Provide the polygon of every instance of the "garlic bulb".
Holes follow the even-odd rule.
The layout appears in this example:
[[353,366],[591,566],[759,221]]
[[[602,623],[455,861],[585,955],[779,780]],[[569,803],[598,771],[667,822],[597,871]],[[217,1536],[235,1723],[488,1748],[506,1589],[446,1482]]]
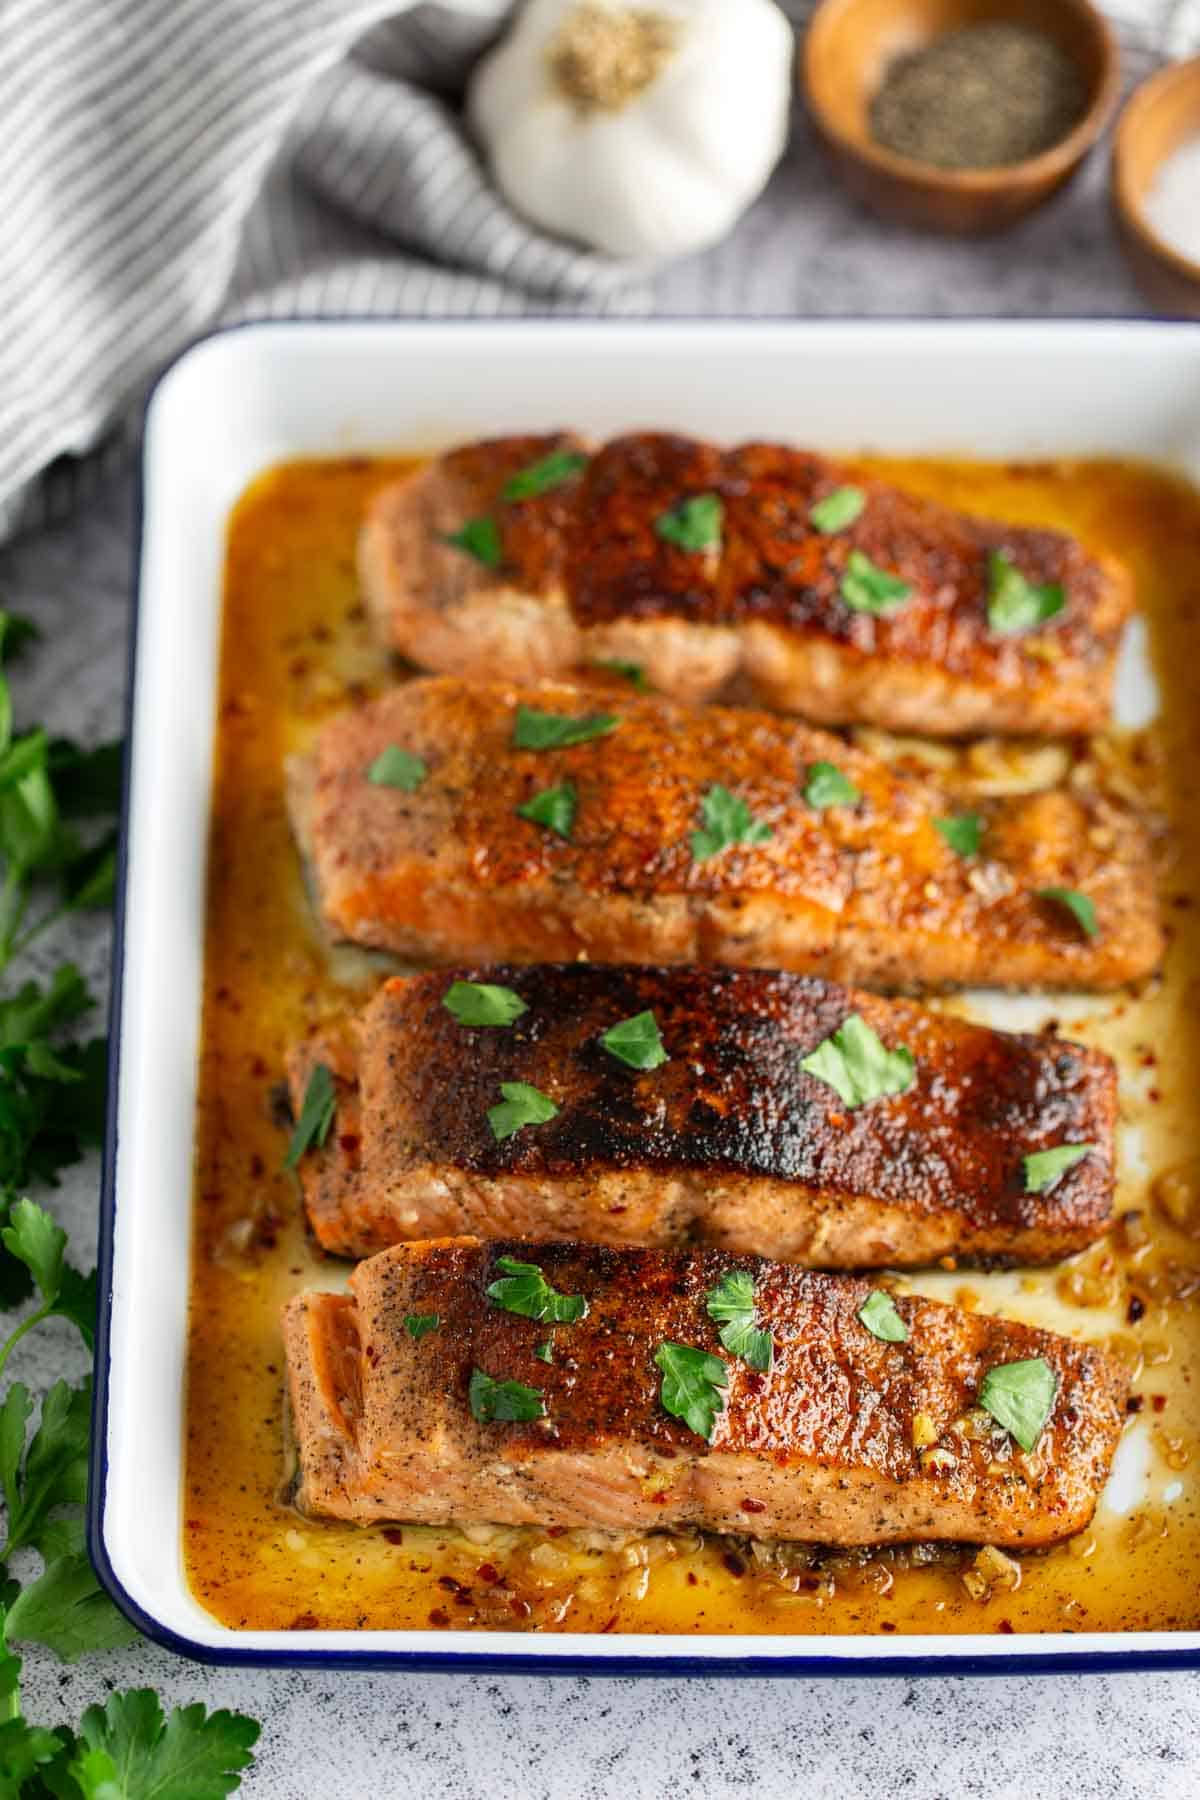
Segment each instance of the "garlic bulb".
[[647,0],[643,5],[614,0],[526,0],[510,33],[475,70],[468,93],[468,116],[500,189],[516,209],[539,226],[619,258],[658,259],[698,249],[721,237],[764,185],[787,140],[794,43],[790,26],[773,0]]

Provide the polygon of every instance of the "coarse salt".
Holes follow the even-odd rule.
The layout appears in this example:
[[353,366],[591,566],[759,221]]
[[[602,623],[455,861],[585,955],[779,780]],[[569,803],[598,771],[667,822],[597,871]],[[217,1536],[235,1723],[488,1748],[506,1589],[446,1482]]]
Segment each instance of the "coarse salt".
[[1153,229],[1180,254],[1200,263],[1200,134],[1187,140],[1159,166],[1145,200],[1146,216]]

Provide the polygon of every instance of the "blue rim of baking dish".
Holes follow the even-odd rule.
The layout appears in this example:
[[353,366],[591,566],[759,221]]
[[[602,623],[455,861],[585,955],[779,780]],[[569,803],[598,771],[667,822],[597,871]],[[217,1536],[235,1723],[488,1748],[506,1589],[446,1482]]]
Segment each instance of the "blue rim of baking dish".
[[[815,336],[823,329],[961,327],[1015,332],[1033,327],[1052,335],[1081,325],[1102,324],[1189,330],[1187,321],[1110,314],[1069,319],[913,318],[838,318],[797,320],[701,317],[600,320],[590,316],[534,315],[503,319],[379,317],[347,314],[241,321],[195,335],[158,373],[141,406],[132,536],[136,551],[132,580],[119,841],[117,847],[111,984],[107,1023],[109,1063],[97,1254],[98,1303],[86,1525],[88,1552],[99,1580],[120,1610],[143,1635],[177,1654],[205,1664],[234,1667],[326,1668],[601,1677],[912,1677],[1190,1670],[1200,1669],[1200,1648],[1086,1649],[995,1653],[903,1652],[903,1635],[884,1640],[898,1647],[888,1656],[821,1654],[757,1656],[613,1654],[437,1650],[438,1633],[430,1631],[430,1649],[371,1649],[372,1632],[363,1632],[363,1649],[305,1649],[299,1633],[295,1647],[240,1647],[194,1640],[163,1624],[130,1595],[113,1568],[104,1539],[114,1243],[116,1216],[116,1163],[128,870],[128,832],[135,682],[140,632],[145,494],[144,436],[147,414],[161,384],[199,345],[236,334],[268,330],[272,335],[323,325],[420,329],[427,325],[524,331],[610,324],[653,331],[683,324],[723,329],[796,324]],[[1124,1633],[1093,1634],[1119,1640]]]

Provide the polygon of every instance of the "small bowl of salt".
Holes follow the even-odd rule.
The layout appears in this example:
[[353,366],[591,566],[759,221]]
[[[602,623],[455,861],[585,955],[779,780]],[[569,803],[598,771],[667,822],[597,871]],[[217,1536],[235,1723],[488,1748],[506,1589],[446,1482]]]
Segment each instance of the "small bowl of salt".
[[1121,237],[1133,274],[1157,310],[1173,316],[1200,319],[1200,57],[1165,67],[1139,87],[1124,108],[1113,143],[1112,194]]

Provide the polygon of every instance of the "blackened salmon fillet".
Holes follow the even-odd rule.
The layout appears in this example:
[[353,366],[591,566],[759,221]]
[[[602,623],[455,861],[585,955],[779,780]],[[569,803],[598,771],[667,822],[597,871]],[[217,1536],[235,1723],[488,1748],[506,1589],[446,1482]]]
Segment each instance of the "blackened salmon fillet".
[[311,864],[320,912],[331,935],[427,960],[693,962],[781,968],[872,987],[926,989],[963,985],[1107,989],[1152,973],[1163,949],[1148,832],[1128,807],[1074,786],[979,803],[977,852],[963,855],[944,835],[956,807],[933,779],[904,772],[836,737],[772,712],[681,705],[630,694],[608,706],[584,688],[550,682],[523,688],[445,678],[410,681],[325,723],[312,754],[290,764],[291,816]]
[[830,725],[858,722],[932,735],[1008,732],[1055,735],[1096,730],[1108,719],[1117,650],[1133,602],[1131,578],[1119,563],[1058,531],[971,518],[801,450],[755,442],[730,451],[674,434],[624,436],[593,450],[570,433],[495,439],[458,448],[380,492],[369,507],[360,542],[360,571],[367,602],[384,641],[424,668],[443,673],[514,680],[563,675],[588,662],[633,662],[653,687],[678,700],[707,701],[738,678],[760,701]]
[[[873,1282],[721,1253],[494,1243],[459,1239],[395,1246],[355,1268],[349,1296],[305,1292],[282,1312],[292,1412],[299,1453],[299,1504],[313,1515],[350,1520],[644,1529],[680,1526],[845,1546],[928,1540],[964,1541],[1020,1549],[1055,1543],[1084,1527],[1093,1512],[1121,1428],[1129,1376],[1117,1361],[1082,1342],[916,1297],[871,1300]],[[713,1309],[734,1278],[752,1298],[754,1329],[770,1335],[746,1354],[728,1349]],[[995,1393],[1024,1394],[1019,1446]],[[558,1324],[533,1315],[544,1289],[559,1313],[583,1314]],[[532,1257],[540,1287],[527,1275],[515,1289],[510,1265]]]
[[[320,1064],[333,1076],[338,1105],[333,1130],[298,1163],[309,1220],[324,1249],[358,1259],[401,1240],[459,1234],[667,1246],[698,1242],[823,1268],[913,1267],[947,1258],[1046,1262],[1078,1250],[1102,1233],[1110,1215],[1115,1162],[1116,1070],[1109,1056],[1053,1036],[1004,1033],[813,978],[770,972],[580,964],[457,968],[386,981],[359,1015],[311,1033],[292,1049],[287,1071],[295,1116]],[[899,1064],[893,1090],[863,1101],[838,1048],[849,1022]],[[530,1085],[557,1109],[553,1117],[499,1137],[491,1121],[505,1082]],[[1073,1145],[1080,1157],[1046,1180],[1025,1159]],[[824,1047],[834,1082],[802,1066]],[[502,1023],[463,1023],[482,1004]]]

